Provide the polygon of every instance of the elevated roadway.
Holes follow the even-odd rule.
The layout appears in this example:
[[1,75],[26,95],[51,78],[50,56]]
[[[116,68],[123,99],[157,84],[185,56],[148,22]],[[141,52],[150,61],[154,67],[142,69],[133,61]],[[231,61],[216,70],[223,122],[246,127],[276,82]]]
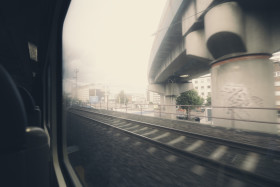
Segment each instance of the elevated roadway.
[[[192,89],[192,84],[190,80],[199,76],[210,72],[212,80],[211,86],[212,90],[212,105],[216,106],[273,108],[275,104],[273,70],[273,64],[269,59],[273,53],[280,49],[280,26],[279,21],[280,15],[276,1],[254,0],[238,0],[234,1],[222,0],[181,0],[171,1],[167,2],[151,51],[148,72],[149,86],[149,90],[161,94],[161,104],[176,104],[175,98],[185,91]],[[253,120],[276,122],[275,111],[250,110],[237,110],[214,109],[212,114],[222,118],[224,117],[239,119],[246,118]],[[225,127],[244,128],[244,124],[232,124],[223,120],[216,120],[217,125],[223,123]],[[258,125],[252,125],[261,131],[277,132],[275,125],[265,127]],[[175,113],[175,107],[166,107],[167,112]]]

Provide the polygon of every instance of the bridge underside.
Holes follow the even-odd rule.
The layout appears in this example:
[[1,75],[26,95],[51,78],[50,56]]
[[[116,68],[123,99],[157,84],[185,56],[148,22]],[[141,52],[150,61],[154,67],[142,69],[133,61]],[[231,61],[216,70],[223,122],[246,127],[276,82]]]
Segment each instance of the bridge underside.
[[[181,83],[185,83],[189,82],[189,80],[193,79],[205,74],[209,73],[210,67],[209,62],[210,61],[204,58],[190,55],[186,55],[185,53],[182,53],[166,68],[160,73],[156,76],[153,82],[160,83],[172,82]],[[185,78],[184,75],[188,75]],[[179,77],[182,76],[184,77]]]

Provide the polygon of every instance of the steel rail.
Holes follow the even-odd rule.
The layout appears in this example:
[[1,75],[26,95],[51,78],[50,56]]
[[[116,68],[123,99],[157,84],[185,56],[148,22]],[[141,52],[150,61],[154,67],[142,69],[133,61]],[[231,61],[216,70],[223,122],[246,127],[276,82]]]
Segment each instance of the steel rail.
[[197,162],[201,165],[217,170],[222,167],[224,173],[228,176],[229,176],[257,185],[255,186],[263,185],[268,186],[266,185],[273,186],[280,186],[280,180],[276,180],[260,175],[244,170],[242,170],[236,167],[221,163],[200,155],[189,152],[184,151],[182,150],[149,138],[132,132],[101,121],[73,112],[71,112],[71,113],[89,120],[92,121],[105,125],[118,130],[123,133],[130,135],[134,137],[139,138],[148,142],[156,145],[162,149],[176,155],[180,157],[184,157],[185,159]]
[[268,153],[272,153],[279,154],[280,156],[280,150],[271,149],[266,147],[263,147],[255,145],[242,143],[234,141],[226,140],[221,138],[205,135],[192,132],[186,131],[181,130],[168,127],[165,127],[158,125],[145,122],[133,120],[106,114],[104,114],[97,112],[89,111],[80,109],[76,109],[74,110],[78,110],[94,114],[95,113],[99,114],[100,115],[106,116],[119,119],[126,121],[135,123],[160,129],[167,131],[169,131],[182,135],[186,135],[193,138],[215,143],[218,144],[226,145],[230,147],[241,149],[267,155]]

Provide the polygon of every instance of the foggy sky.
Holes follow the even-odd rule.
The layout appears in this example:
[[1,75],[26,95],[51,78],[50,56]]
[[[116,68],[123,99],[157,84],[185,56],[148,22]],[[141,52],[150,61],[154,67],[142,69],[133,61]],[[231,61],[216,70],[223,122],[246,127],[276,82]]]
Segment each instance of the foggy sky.
[[145,90],[147,85],[147,69],[150,52],[154,38],[153,34],[157,31],[160,19],[166,0],[76,0],[72,0],[65,21],[63,31],[63,49],[64,71],[64,78],[73,81],[75,74],[74,72],[75,68],[79,69],[78,78],[79,84],[96,83],[103,83],[107,85],[118,85],[124,89],[130,89]]

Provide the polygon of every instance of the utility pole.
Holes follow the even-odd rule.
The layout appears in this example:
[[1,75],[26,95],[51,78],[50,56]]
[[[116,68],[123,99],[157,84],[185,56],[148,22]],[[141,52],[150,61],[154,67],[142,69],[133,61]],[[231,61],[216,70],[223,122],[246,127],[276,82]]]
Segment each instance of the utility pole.
[[75,76],[72,78],[75,78],[76,86],[75,85],[76,89],[75,98],[78,99],[78,86],[77,82],[78,78],[78,73],[79,71],[77,67],[74,71],[75,72]]

